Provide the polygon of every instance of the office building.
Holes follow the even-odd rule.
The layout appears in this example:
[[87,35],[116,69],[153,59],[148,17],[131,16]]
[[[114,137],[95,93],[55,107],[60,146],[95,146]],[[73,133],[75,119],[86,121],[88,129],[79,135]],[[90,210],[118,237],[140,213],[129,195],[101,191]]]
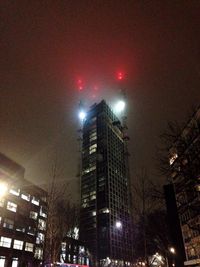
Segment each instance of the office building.
[[184,263],[185,265],[190,266],[200,265],[200,109],[199,107],[185,126],[170,150],[170,160],[171,176],[175,191],[176,197],[176,203],[178,211],[184,243],[185,248],[186,260]]
[[132,224],[130,208],[130,189],[128,169],[128,156],[126,146],[126,142],[128,138],[124,133],[125,124],[124,126],[104,100],[98,104],[94,104],[84,116],[82,132],[82,164],[81,187],[81,206],[80,229],[80,239],[85,242],[91,254],[92,265],[106,266],[110,264],[114,266],[129,266],[132,259],[132,233],[131,228]]
[[37,186],[24,179],[24,168],[2,154],[0,152],[0,267],[5,267],[30,266],[28,267],[38,266],[42,262],[46,228],[47,209],[46,196],[46,192]]

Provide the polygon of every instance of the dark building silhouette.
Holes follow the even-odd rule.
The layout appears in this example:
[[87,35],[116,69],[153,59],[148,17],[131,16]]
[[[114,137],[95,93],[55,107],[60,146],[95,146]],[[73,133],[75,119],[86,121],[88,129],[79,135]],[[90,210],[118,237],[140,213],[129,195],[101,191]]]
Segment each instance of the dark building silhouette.
[[83,123],[82,142],[82,164],[81,187],[81,207],[80,230],[80,239],[83,240],[93,255],[93,264],[98,264],[103,266],[107,264],[129,266],[132,259],[132,240],[131,221],[129,191],[130,193],[129,178],[127,164],[127,154],[126,145],[127,135],[125,138],[122,124],[104,100],[98,104],[93,105],[87,113],[86,117]]
[[178,211],[181,227],[185,249],[186,257],[185,265],[192,266],[198,265],[199,267],[200,261],[200,109],[199,107],[191,117],[179,135],[169,151],[170,155],[169,164],[170,162],[171,177],[174,187],[176,198],[176,203]]
[[38,266],[42,262],[46,228],[47,209],[46,198],[46,192],[35,185],[24,179],[24,175],[25,169],[4,155],[0,153],[0,266],[4,267],[30,266],[28,267]]
[[174,186],[173,184],[169,184],[164,186],[164,193],[166,202],[167,214],[167,219],[169,227],[169,231],[171,239],[171,243],[170,245],[175,248],[175,254],[169,256],[169,261],[175,260],[175,266],[178,267],[182,267],[186,258],[185,253],[184,246],[181,229],[176,202],[175,194],[174,190]]

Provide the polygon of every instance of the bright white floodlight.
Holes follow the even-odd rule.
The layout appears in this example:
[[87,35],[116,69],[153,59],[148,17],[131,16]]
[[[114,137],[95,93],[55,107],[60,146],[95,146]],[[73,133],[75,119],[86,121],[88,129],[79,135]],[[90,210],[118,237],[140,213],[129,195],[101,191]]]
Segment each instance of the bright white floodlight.
[[115,106],[115,110],[117,113],[121,113],[125,108],[126,104],[125,105],[125,101],[121,100],[117,102]]
[[122,223],[120,221],[116,221],[116,224],[115,225],[117,229],[123,228],[122,227]]
[[82,122],[86,117],[86,112],[82,111],[80,111],[78,117],[79,115],[79,118]]

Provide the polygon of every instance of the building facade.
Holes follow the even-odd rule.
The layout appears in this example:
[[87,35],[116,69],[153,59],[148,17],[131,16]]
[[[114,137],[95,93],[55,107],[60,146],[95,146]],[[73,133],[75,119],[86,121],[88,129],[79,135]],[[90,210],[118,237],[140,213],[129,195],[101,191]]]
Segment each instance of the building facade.
[[0,153],[0,267],[37,266],[43,261],[43,253],[45,237],[47,212],[46,193],[45,191],[24,179],[24,168]]
[[63,240],[61,248],[60,260],[61,264],[65,263],[69,265],[78,265],[86,267],[88,267],[90,263],[89,262],[89,252],[84,243],[78,240],[67,236]]
[[132,224],[129,193],[130,193],[129,178],[127,166],[127,156],[126,143],[122,124],[104,100],[98,104],[94,104],[87,113],[85,120],[83,121],[82,144],[82,164],[81,187],[81,205],[80,228],[80,239],[84,241],[91,253],[91,260],[93,265],[106,266],[106,265],[119,266],[129,266],[132,259],[132,233],[131,228]]
[[171,175],[175,190],[177,207],[181,226],[185,249],[186,256],[186,260],[184,264],[190,266],[196,265],[200,266],[200,107],[194,114],[188,122],[177,139],[173,146],[170,150],[170,157]]

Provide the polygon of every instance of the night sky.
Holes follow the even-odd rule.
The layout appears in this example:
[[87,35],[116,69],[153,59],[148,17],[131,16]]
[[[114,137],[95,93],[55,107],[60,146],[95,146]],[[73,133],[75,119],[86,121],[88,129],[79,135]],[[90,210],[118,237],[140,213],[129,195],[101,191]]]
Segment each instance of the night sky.
[[160,135],[166,127],[168,121],[174,120],[181,121],[185,119],[191,107],[200,104],[200,1],[146,1],[110,0],[94,1],[90,0],[42,1],[31,0],[7,1],[1,1],[0,44],[0,151],[26,168],[26,178],[42,186],[49,180],[49,170],[55,156],[59,159],[59,164],[64,170],[64,176],[69,182],[69,187],[73,199],[77,200],[78,182],[76,176],[78,168],[78,154],[77,131],[78,127],[77,110],[80,97],[76,81],[82,78],[84,95],[87,99],[87,105],[104,98],[110,103],[118,96],[119,86],[116,80],[116,71],[123,71],[125,78],[123,86],[126,90],[129,103],[128,117],[130,138],[131,170],[132,178],[141,167],[146,166],[153,180],[163,182],[165,178],[157,177],[155,157]]

